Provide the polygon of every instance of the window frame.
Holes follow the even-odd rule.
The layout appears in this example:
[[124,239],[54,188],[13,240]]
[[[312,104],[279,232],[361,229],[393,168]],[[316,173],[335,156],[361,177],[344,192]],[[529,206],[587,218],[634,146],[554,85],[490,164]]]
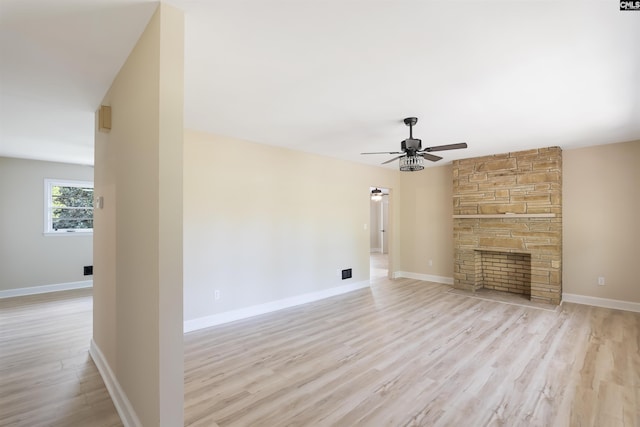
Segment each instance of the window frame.
[[[53,220],[52,216],[54,207],[52,201],[52,188],[55,186],[89,188],[94,189],[94,182],[90,181],[46,178],[44,181],[44,236],[54,236],[93,235],[93,228],[89,229],[67,229],[57,230],[53,229]],[[91,210],[95,211],[95,206],[92,206]],[[92,196],[92,198],[95,204],[94,196]]]

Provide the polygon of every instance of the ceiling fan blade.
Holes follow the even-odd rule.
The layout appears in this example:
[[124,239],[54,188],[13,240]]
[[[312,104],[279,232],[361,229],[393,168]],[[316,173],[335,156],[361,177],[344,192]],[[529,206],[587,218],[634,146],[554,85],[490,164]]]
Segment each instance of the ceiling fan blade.
[[359,153],[362,155],[375,154],[405,154],[402,152],[367,152],[363,153]]
[[382,163],[383,165],[386,164],[387,164],[398,159],[402,157],[405,157],[405,155],[400,155],[402,156],[398,156]]
[[442,157],[426,153],[418,153],[418,155],[419,155],[426,159],[434,162],[438,161],[442,159]]
[[455,144],[451,144],[438,146],[428,147],[421,151],[427,152],[440,151],[441,151],[457,149],[462,149],[467,148],[467,144],[465,143],[457,143]]

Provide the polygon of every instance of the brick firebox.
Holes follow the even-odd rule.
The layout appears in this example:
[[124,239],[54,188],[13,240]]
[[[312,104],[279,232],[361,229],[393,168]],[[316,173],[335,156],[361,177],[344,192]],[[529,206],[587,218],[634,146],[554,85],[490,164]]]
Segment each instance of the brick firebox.
[[[454,245],[454,287],[474,291],[484,287],[529,295],[533,301],[557,304],[561,303],[562,287],[562,151],[557,146],[539,149],[453,161]],[[482,252],[490,255],[501,254],[497,259],[484,261],[483,269]],[[525,264],[531,271],[525,271]]]

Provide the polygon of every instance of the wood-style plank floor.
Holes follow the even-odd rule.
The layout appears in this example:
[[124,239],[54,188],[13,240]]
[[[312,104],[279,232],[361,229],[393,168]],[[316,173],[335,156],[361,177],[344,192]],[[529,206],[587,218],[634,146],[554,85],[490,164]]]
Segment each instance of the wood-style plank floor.
[[640,426],[640,314],[569,304],[553,311],[466,297],[449,291],[449,286],[405,279],[392,282],[381,278],[372,288],[250,319],[185,335],[185,424],[191,426],[584,426]]
[[[185,335],[185,425],[194,426],[582,426],[640,426],[640,314],[571,304],[551,311],[449,293],[449,286],[405,279],[390,281],[381,277],[369,288],[321,301]],[[112,426],[121,425],[104,386],[87,353],[91,332],[91,293],[87,290],[0,300],[0,426]]]
[[0,426],[31,427],[47,426],[64,427],[70,426],[97,427],[123,426],[97,369],[87,352],[92,334],[92,289],[77,290],[5,299],[0,299]]

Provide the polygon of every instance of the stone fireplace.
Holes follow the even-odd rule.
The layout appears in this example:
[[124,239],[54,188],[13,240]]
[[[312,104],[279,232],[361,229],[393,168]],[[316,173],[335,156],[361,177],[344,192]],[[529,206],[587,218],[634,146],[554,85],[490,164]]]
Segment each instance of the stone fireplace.
[[454,288],[474,291],[484,288],[526,295],[533,301],[555,304],[561,303],[562,287],[561,279],[562,257],[562,162],[561,149],[557,147],[539,149],[453,161],[454,247]]

